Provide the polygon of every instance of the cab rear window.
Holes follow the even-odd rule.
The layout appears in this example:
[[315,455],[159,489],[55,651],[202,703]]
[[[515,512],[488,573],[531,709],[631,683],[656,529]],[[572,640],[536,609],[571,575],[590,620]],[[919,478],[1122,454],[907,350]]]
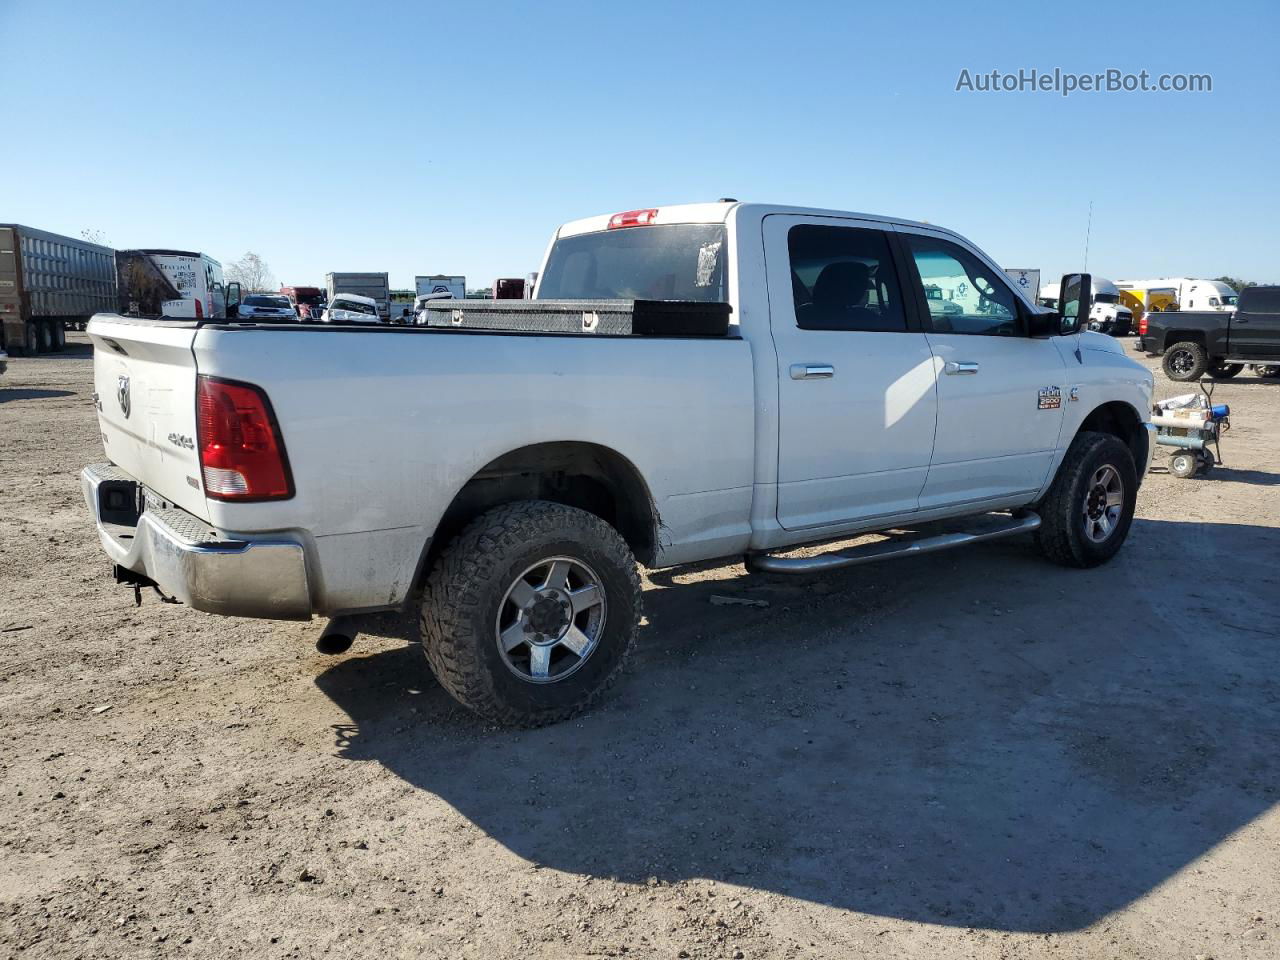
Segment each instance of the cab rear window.
[[538,288],[538,299],[642,299],[720,302],[727,300],[726,267],[727,248],[724,224],[669,224],[612,230],[561,238],[554,243]]

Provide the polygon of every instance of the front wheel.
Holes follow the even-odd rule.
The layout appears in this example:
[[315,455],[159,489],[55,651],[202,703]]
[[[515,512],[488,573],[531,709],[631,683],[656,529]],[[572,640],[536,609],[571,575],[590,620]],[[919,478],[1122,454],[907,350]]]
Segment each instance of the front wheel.
[[1133,459],[1128,447],[1114,435],[1083,430],[1075,437],[1039,510],[1042,524],[1035,534],[1038,546],[1048,558],[1061,565],[1082,568],[1097,566],[1107,561],[1120,549],[1130,528],[1136,503],[1137,477]]
[[1208,368],[1208,361],[1204,347],[1197,343],[1188,341],[1173,344],[1166,350],[1162,364],[1166,376],[1175,381],[1187,381],[1200,379]]
[[455,699],[492,723],[535,727],[565,719],[591,705],[621,672],[635,642],[641,610],[641,590],[634,557],[624,540],[609,524],[586,511],[546,501],[525,501],[494,508],[473,521],[448,545],[435,564],[424,591],[421,615],[422,645],[436,678]]

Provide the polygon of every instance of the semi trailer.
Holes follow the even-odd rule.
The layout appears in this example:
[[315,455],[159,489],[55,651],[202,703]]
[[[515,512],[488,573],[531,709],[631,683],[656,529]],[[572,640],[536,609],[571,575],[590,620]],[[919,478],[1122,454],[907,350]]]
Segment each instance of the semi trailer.
[[105,246],[16,224],[0,224],[0,347],[14,356],[61,350],[65,342],[65,326],[85,324],[94,313],[116,311],[115,251]]

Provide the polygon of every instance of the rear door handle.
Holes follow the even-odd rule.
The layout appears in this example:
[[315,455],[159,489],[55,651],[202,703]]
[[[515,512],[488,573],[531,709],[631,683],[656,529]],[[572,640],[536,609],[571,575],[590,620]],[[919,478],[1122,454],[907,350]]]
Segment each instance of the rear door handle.
[[944,368],[945,375],[976,375],[979,371],[980,366],[978,362],[961,361],[946,361]]
[[834,376],[834,367],[829,364],[806,363],[790,365],[790,376],[793,380],[816,379],[828,379]]

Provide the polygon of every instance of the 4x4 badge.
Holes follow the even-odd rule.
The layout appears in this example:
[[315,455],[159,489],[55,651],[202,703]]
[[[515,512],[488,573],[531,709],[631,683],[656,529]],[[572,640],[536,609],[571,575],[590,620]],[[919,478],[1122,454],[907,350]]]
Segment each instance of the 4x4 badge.
[[130,416],[131,409],[130,380],[128,376],[122,375],[118,377],[117,386],[117,397],[120,408],[126,419]]

